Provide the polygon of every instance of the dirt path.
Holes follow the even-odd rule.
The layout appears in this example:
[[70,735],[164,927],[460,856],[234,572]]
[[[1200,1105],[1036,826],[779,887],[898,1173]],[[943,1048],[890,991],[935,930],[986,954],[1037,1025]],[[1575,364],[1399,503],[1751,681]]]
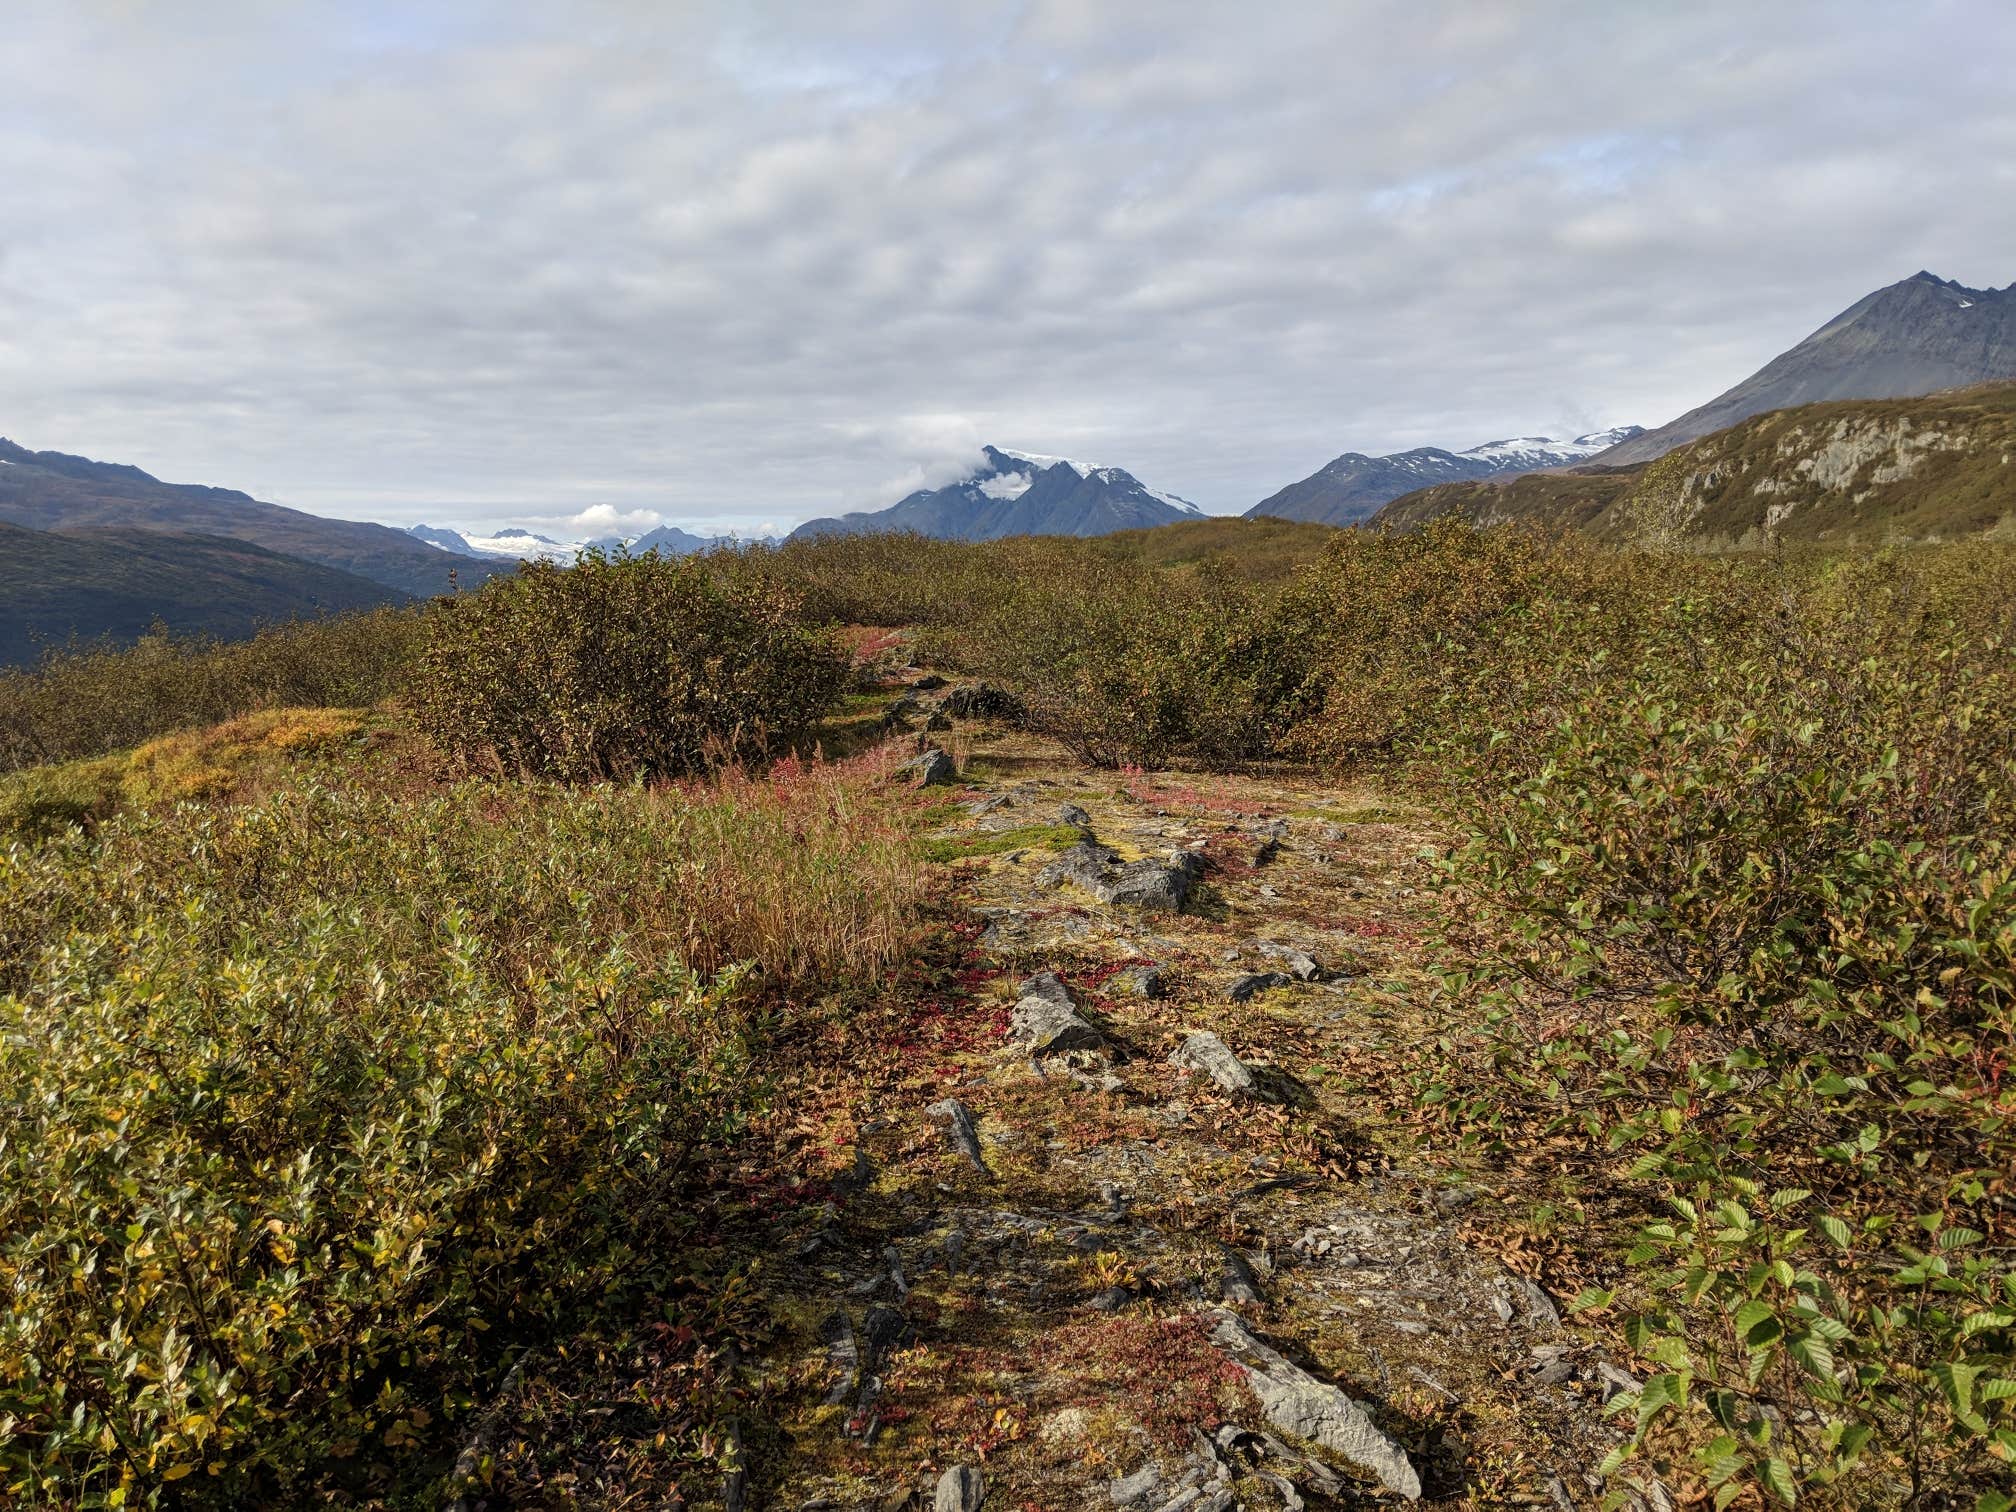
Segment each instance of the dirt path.
[[1026,735],[964,724],[946,742],[967,761],[935,817],[956,889],[959,956],[837,1025],[790,1104],[807,1182],[831,1180],[833,1197],[779,1223],[766,1276],[775,1329],[764,1357],[744,1362],[765,1407],[748,1440],[751,1505],[799,1509],[970,1505],[978,1471],[989,1509],[1123,1507],[1174,1512],[1309,1506],[1596,1506],[1602,1490],[1588,1473],[1616,1437],[1599,1410],[1620,1379],[1560,1324],[1555,1302],[1482,1243],[1472,1194],[1417,1150],[1389,1088],[1430,982],[1421,937],[1433,922],[1414,858],[1433,837],[1422,818],[1376,793],[1293,780],[1091,773]]

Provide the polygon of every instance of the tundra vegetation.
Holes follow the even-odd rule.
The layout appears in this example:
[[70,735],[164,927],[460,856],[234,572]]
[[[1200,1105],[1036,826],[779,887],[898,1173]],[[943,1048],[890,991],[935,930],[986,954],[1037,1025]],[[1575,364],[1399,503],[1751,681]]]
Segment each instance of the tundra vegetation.
[[[1417,1043],[1367,1084],[1416,1144],[1509,1216],[1547,1213],[1580,1324],[1635,1365],[1607,1475],[1644,1461],[1706,1505],[2009,1507],[2016,1439],[2016,548],[1987,541],[1881,552],[1676,555],[1442,521],[1406,537],[1303,530],[1212,522],[1102,541],[843,538],[673,562],[594,558],[570,571],[536,567],[461,599],[295,627],[232,646],[157,635],[131,651],[71,647],[0,683],[0,1397],[0,1484],[22,1504],[232,1505],[323,1495],[363,1502],[440,1480],[502,1369],[522,1351],[666,1320],[697,1407],[662,1455],[694,1468],[719,1463],[728,1415],[699,1340],[732,1327],[739,1262],[702,1242],[711,1191],[764,1111],[779,1042],[929,963],[935,867],[1001,847],[929,839],[926,800],[888,779],[900,742],[833,760],[876,656],[911,656],[1005,691],[1027,728],[1138,788],[1148,772],[1349,772],[1433,813],[1445,839],[1420,865],[1441,917]],[[1067,847],[1074,830],[1005,830],[1017,846]]]

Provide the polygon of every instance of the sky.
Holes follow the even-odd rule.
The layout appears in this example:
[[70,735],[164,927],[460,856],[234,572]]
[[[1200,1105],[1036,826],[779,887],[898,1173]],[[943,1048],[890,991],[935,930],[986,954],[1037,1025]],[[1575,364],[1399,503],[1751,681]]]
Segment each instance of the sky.
[[1311,3],[568,0],[7,0],[0,85],[0,434],[333,515],[406,523],[521,524],[563,535],[630,533],[660,522],[753,535],[954,479],[988,443],[1116,465],[1216,512],[1238,512],[1339,454],[1663,422],[1723,390],[1867,292],[1923,268],[1977,287],[2016,281],[2016,7],[2004,0],[1634,3]]

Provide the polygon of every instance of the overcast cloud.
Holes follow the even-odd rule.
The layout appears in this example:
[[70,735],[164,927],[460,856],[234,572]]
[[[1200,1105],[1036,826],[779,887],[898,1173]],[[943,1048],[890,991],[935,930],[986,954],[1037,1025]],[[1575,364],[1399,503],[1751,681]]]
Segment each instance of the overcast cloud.
[[1930,3],[1451,4],[915,3],[710,4],[610,0],[8,0],[0,31],[0,434],[323,511],[393,521],[666,521],[747,531],[894,498],[957,473],[983,441],[1118,465],[1216,511],[1238,511],[1339,453],[1664,421],[1724,388],[1870,289],[1924,268],[1977,285],[2016,280],[2016,8],[2001,0]]

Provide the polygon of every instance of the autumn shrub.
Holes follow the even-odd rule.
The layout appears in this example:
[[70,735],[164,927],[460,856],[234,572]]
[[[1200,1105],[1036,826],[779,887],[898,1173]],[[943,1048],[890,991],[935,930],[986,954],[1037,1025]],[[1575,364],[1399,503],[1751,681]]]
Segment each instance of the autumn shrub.
[[128,647],[86,642],[51,649],[33,668],[0,669],[0,772],[105,754],[135,746],[158,735],[275,707],[367,706],[399,691],[418,643],[421,615],[418,609],[386,608],[266,628],[249,640],[229,642],[157,632]]
[[1452,919],[1441,1057],[1422,1078],[1423,1100],[1484,1149],[1512,1155],[1544,1145],[1571,1168],[1575,1199],[1598,1185],[1642,1214],[1617,1251],[1589,1258],[1609,1274],[1577,1304],[1615,1325],[1646,1381],[1611,1404],[1629,1433],[1605,1473],[1643,1456],[1678,1490],[1722,1506],[1741,1500],[1850,1506],[2004,1505],[2016,1443],[2016,1086],[2007,1075],[2016,1040],[2016,671],[2004,634],[2016,597],[1977,549],[1745,569],[1746,595],[1702,602],[1700,572],[1684,567],[1623,638],[1555,636],[1547,616],[1503,623],[1505,665],[1550,665],[1543,723],[1510,736],[1491,718],[1451,722],[1432,743],[1431,789],[1468,834],[1440,863]]
[[235,1506],[371,1499],[435,1466],[513,1352],[578,1327],[591,1313],[635,1318],[675,1278],[682,1246],[702,1223],[691,1190],[763,1094],[762,1056],[780,987],[807,989],[889,971],[905,948],[918,886],[909,843],[864,796],[872,773],[797,767],[692,790],[468,783],[419,796],[295,786],[237,809],[169,804],[0,852],[0,1325],[0,1485],[9,1504]]
[[807,626],[799,597],[767,573],[738,573],[706,560],[587,553],[571,568],[534,563],[469,595],[440,601],[431,607],[410,694],[421,728],[437,746],[475,768],[579,781],[677,776],[768,754],[800,738],[846,689],[849,658],[830,635]]
[[1181,759],[1223,769],[1268,756],[1290,717],[1300,673],[1299,642],[1270,611],[1271,590],[1234,579],[1160,570],[1080,543],[1001,543],[1002,587],[957,622],[925,634],[925,646],[951,662],[1011,688],[1022,702],[1026,726],[1057,739],[1078,758],[1097,766],[1160,765]]

